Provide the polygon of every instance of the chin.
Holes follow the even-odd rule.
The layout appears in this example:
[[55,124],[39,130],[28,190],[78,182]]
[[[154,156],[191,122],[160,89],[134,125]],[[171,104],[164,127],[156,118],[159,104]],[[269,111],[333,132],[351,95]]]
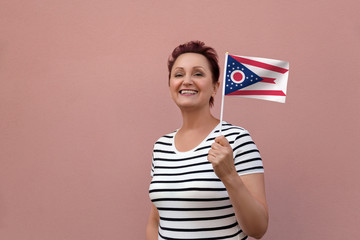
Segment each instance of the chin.
[[177,106],[181,109],[191,109],[196,108],[196,105],[190,104],[177,104]]
[[210,106],[208,105],[203,105],[191,103],[177,103],[177,106],[182,110],[199,110],[205,107],[206,106]]

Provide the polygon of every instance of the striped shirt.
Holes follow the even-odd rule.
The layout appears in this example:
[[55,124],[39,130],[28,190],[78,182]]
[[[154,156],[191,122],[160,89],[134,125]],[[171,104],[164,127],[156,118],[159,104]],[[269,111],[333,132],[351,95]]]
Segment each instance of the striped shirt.
[[[191,150],[186,152],[179,152],[175,147],[174,142],[174,138],[177,131],[166,135],[160,138],[154,144],[152,165],[151,172],[152,180],[150,184],[149,192],[150,198],[158,210],[160,218],[158,239],[173,240],[180,240],[191,239],[195,240],[228,239],[247,239],[237,222],[234,211],[225,187],[221,181],[214,172],[211,164],[207,159],[207,155],[212,143],[219,134],[220,123],[198,146]],[[223,122],[222,133],[229,142],[233,149],[234,163],[238,174],[241,175],[264,172],[262,161],[258,149],[246,129]]]

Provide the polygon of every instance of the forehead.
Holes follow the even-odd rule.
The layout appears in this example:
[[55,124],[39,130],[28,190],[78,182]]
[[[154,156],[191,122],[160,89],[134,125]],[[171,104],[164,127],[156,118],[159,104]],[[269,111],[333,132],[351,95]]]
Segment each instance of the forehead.
[[173,68],[173,69],[178,68],[185,68],[202,67],[206,69],[210,69],[210,66],[208,61],[206,57],[201,54],[195,53],[184,53],[179,56],[174,63]]

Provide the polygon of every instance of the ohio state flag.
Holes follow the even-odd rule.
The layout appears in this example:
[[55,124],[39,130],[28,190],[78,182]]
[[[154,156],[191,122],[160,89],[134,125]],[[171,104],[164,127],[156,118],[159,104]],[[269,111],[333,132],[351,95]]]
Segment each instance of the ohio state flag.
[[273,101],[285,103],[287,85],[289,70],[289,62],[264,58],[239,56],[226,54],[226,63],[224,77],[224,94],[230,96],[238,96]]

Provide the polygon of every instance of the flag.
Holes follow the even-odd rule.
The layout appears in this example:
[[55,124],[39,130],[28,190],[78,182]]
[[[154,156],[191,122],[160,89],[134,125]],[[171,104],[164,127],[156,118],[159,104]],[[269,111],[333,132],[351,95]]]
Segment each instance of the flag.
[[239,56],[226,54],[227,60],[226,58],[224,73],[224,94],[230,96],[239,96],[285,103],[287,84],[289,69],[289,62],[264,58]]

